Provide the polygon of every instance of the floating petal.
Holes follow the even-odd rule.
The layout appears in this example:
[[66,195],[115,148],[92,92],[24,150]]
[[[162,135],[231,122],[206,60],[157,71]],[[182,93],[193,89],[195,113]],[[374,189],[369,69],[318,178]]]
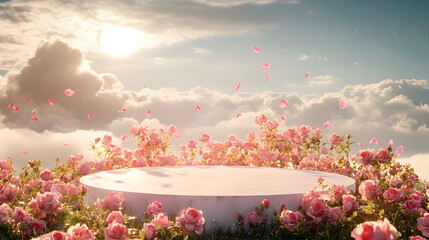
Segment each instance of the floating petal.
[[17,106],[13,106],[13,110],[16,111],[18,111],[19,107],[18,104]]
[[29,98],[27,99],[27,103],[28,103],[33,99]]
[[87,114],[87,118],[91,119],[93,116],[92,114]]
[[305,80],[309,75],[310,73],[308,72],[305,76]]
[[260,67],[264,70],[266,70],[271,66],[268,64],[264,64]]
[[252,49],[257,53],[259,53],[260,49],[260,48],[256,46]]
[[28,152],[22,152],[19,154],[28,154]]
[[403,152],[403,146],[402,145],[397,147],[397,151],[396,151],[395,155],[399,155],[398,156],[402,154]]
[[67,89],[63,92],[68,96],[72,96],[75,92],[76,91],[69,89]]
[[272,81],[270,77],[268,76],[270,75],[266,75],[267,80],[271,83],[272,83]]
[[388,147],[391,147],[393,145],[393,141],[391,138],[388,142]]
[[34,115],[36,113],[36,109],[33,109],[31,113],[31,115]]
[[326,121],[323,126],[325,128],[327,128],[329,126],[330,122],[328,121]]
[[240,113],[238,114],[237,114],[236,118],[240,117],[241,116],[243,115]]
[[197,113],[198,112],[200,112],[200,107],[198,105],[196,108]]
[[359,142],[358,143],[359,147],[361,147],[362,149],[363,145]]
[[125,112],[126,110],[124,107],[123,109],[119,109],[118,112]]
[[236,90],[238,90],[240,88],[241,84],[240,80],[236,86]]
[[122,141],[126,141],[128,137],[127,136],[123,136],[121,137]]
[[286,100],[282,99],[283,100],[280,100],[278,104],[280,108],[281,107],[283,108],[287,106],[288,106],[288,102]]
[[151,110],[149,110],[151,109],[147,110],[147,116],[149,117],[151,114]]
[[38,119],[34,116],[35,115],[31,116],[30,120],[31,118],[31,121],[36,121]]
[[347,107],[347,100],[344,96],[343,99],[342,97],[339,103],[339,107],[342,109],[345,109],[343,108]]
[[281,119],[283,121],[287,120],[286,119],[285,116],[282,116]]
[[369,144],[373,143],[377,145],[378,143],[378,141],[376,137],[372,138],[369,142]]
[[175,132],[172,136],[176,138],[180,138],[182,137],[178,134],[176,133]]
[[8,103],[7,108],[12,108],[13,106],[13,104],[9,104]]
[[55,103],[53,99],[49,99],[48,103],[51,105],[54,105]]

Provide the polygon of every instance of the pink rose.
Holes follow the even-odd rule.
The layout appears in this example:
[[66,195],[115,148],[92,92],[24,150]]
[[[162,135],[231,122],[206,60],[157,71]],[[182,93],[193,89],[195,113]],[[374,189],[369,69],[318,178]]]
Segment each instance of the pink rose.
[[367,150],[363,150],[359,151],[358,156],[358,162],[362,164],[363,165],[368,165],[372,163],[375,159],[375,154],[373,149],[365,149]]
[[198,143],[194,140],[189,140],[187,144],[187,147],[192,149],[195,148],[196,148],[197,144]]
[[188,207],[188,208],[183,209],[176,218],[176,224],[181,228],[189,235],[189,232],[194,231],[199,235],[201,235],[203,231],[203,226],[205,222],[205,220],[203,216],[203,212],[200,210]]
[[18,187],[21,186],[21,180],[18,176],[14,176],[10,179],[10,183]]
[[39,236],[38,240],[69,240],[70,238],[68,234],[63,232],[57,231],[53,231],[49,233],[44,235]]
[[346,194],[345,193],[342,197],[342,204],[343,204],[342,208],[344,212],[347,212],[357,210],[359,206],[358,202],[356,201],[356,197],[352,195]]
[[209,134],[205,133],[203,134],[202,134],[200,139],[201,141],[206,143],[210,141],[210,137],[211,138]]
[[389,223],[389,222],[385,217],[384,221],[378,220],[380,221],[374,222],[376,221],[368,221],[361,224],[357,225],[355,229],[352,231],[351,236],[357,240],[368,240],[377,239],[381,240],[386,239],[393,240],[397,239],[397,235],[396,233],[397,231],[395,227]]
[[112,141],[112,137],[108,135],[106,135],[103,137],[102,144],[105,145],[110,145]]
[[285,227],[287,229],[292,232],[298,228],[299,224],[299,215],[289,210],[283,210],[281,213],[280,217],[281,225],[282,223]]
[[77,169],[79,173],[83,176],[87,175],[92,169],[92,163],[90,162],[82,162],[78,167],[78,169]]
[[265,127],[268,129],[272,130],[277,128],[278,127],[280,122],[277,120],[272,120],[274,121],[269,121],[265,122]]
[[254,211],[249,211],[244,219],[245,223],[252,224],[262,223],[262,218]]
[[29,224],[31,220],[31,215],[21,207],[15,207],[15,208],[11,215],[12,219],[16,222],[23,222]]
[[0,186],[0,204],[13,201],[16,197],[18,193],[19,189],[19,188],[14,185],[6,183],[4,183],[4,184]]
[[384,149],[379,149],[376,153],[376,160],[377,160],[382,163],[389,163],[391,160],[390,152],[388,150]]
[[255,117],[255,123],[258,125],[262,125],[266,120],[266,116],[263,114],[259,114],[259,115]]
[[80,223],[70,227],[67,232],[70,237],[70,240],[95,240],[95,234],[90,230],[88,228],[86,224],[80,225]]
[[68,191],[68,189],[67,184],[60,182],[62,183],[57,183],[52,186],[50,190],[52,192],[61,194],[63,196],[67,195]]
[[408,214],[412,214],[412,213],[420,211],[421,205],[418,200],[414,199],[409,199],[411,200],[407,200],[402,204],[401,205],[402,209]]
[[155,216],[160,213],[163,213],[162,205],[161,203],[157,201],[153,201],[152,203],[148,204],[146,213],[150,216]]
[[8,160],[4,160],[0,161],[0,169],[4,170],[8,170],[8,169],[12,168],[12,165],[10,161]]
[[106,227],[102,230],[104,231],[104,236],[105,240],[120,240],[125,239],[128,235],[128,230],[126,226],[121,223],[114,221],[114,222],[108,225],[108,227]]
[[48,181],[54,179],[55,176],[54,175],[49,169],[46,169],[40,173],[40,179],[45,180],[43,181]]
[[171,134],[177,133],[178,131],[177,127],[174,125],[170,125],[168,128],[168,133]]
[[115,221],[122,224],[124,223],[124,219],[123,215],[121,211],[112,211],[108,216],[106,220],[105,224],[108,225],[114,222]]
[[9,223],[9,216],[8,218],[9,213],[11,210],[11,209],[8,204],[4,203],[0,205],[0,224],[4,224]]
[[168,216],[163,213],[158,213],[151,222],[158,226],[164,228],[166,228],[170,226],[170,222],[168,218]]
[[334,146],[341,142],[343,139],[342,137],[335,133],[331,135],[329,139],[329,141],[331,144],[331,146]]
[[77,164],[78,160],[75,156],[71,155],[68,159],[69,164],[73,166]]
[[359,187],[359,192],[362,196],[362,199],[365,201],[373,201],[377,199],[379,192],[376,182],[373,180],[364,180]]
[[391,178],[389,184],[390,187],[396,187],[403,182],[402,181],[400,178],[399,178],[395,176]]
[[424,236],[429,237],[429,213],[423,213],[422,217],[419,217],[417,220],[418,229],[421,231]]
[[154,223],[144,223],[143,229],[140,231],[143,231],[145,235],[144,234],[145,239],[146,239],[150,240],[155,238],[158,234],[158,232]]
[[395,188],[389,188],[388,190],[384,191],[383,196],[389,203],[396,203],[402,200],[403,194],[402,190]]
[[327,216],[327,215],[329,212],[329,206],[321,199],[315,199],[309,204],[308,208],[305,209],[307,214],[314,219],[314,220],[319,222],[322,221],[323,217]]
[[266,199],[264,199],[261,203],[261,207],[265,208],[263,209],[268,209],[270,206],[270,202]]
[[28,233],[30,236],[37,235],[38,235],[43,232],[46,231],[46,223],[44,221],[37,219],[33,219],[31,225],[29,226]]
[[109,192],[109,193],[105,198],[105,199],[104,203],[106,208],[111,211],[118,210],[123,204],[125,200],[124,201],[123,193],[121,192],[118,193],[114,192]]
[[427,239],[420,236],[411,236],[410,235],[409,240],[427,240]]
[[36,198],[39,208],[45,213],[50,213],[57,209],[60,205],[60,202],[59,195],[55,193],[51,192],[47,192],[43,194],[38,193]]

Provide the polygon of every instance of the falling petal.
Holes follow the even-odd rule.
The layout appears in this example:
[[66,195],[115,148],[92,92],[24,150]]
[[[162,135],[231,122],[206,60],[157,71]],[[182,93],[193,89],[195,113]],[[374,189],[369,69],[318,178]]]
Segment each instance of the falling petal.
[[272,83],[272,81],[270,77],[268,76],[270,75],[266,75],[267,80],[271,83]]
[[241,116],[243,115],[240,113],[238,114],[237,114],[236,118],[240,117]]
[[328,121],[326,121],[323,126],[325,128],[327,128],[329,126],[330,122]]
[[282,99],[283,100],[280,100],[278,104],[280,108],[281,107],[283,108],[287,106],[288,106],[288,102],[286,100]]
[[14,106],[13,109],[14,111],[18,111],[19,107],[20,106]]
[[264,70],[266,70],[271,66],[268,64],[264,64],[260,67]]
[[28,154],[28,152],[22,152],[19,154]]
[[342,97],[339,103],[339,107],[342,109],[345,109],[343,108],[347,107],[347,100],[344,96],[343,99]]
[[123,109],[119,109],[118,112],[125,112],[126,110],[124,107]]
[[31,118],[31,121],[36,121],[38,119],[34,116],[35,115],[31,116],[30,120]]
[[260,49],[260,48],[256,46],[252,49],[257,53],[259,53]]
[[64,146],[69,146],[71,144],[65,143],[64,142]]
[[369,142],[369,144],[373,143],[377,145],[378,143],[378,141],[376,137],[372,138]]
[[123,136],[121,137],[122,141],[126,141],[128,137],[127,136]]
[[160,132],[163,133],[167,132],[164,130],[166,129],[161,128],[160,127]]
[[198,112],[200,112],[200,107],[198,105],[196,108],[197,113]]
[[54,105],[55,103],[53,99],[49,99],[48,103],[51,105]]
[[282,121],[285,121],[286,120],[285,116],[283,116],[281,117]]
[[310,73],[308,72],[305,76],[305,80],[309,75]]
[[236,90],[238,90],[240,88],[241,84],[240,80],[236,86]]
[[28,103],[33,99],[29,98],[27,99],[27,103]]
[[87,118],[91,119],[93,116],[92,114],[87,114]]
[[31,115],[34,115],[36,113],[36,109],[33,109],[31,113]]
[[362,149],[363,145],[359,142],[358,143],[359,147],[361,147]]
[[395,155],[399,155],[398,156],[402,154],[403,152],[403,146],[402,145],[397,147],[397,151],[396,151]]
[[388,142],[388,147],[391,147],[393,145],[393,141],[391,138]]
[[176,133],[175,132],[172,136],[176,138],[180,138],[182,137],[178,134]]
[[75,92],[76,91],[69,89],[67,89],[63,92],[68,96],[72,96]]
[[13,104],[8,104],[7,106],[8,108],[12,108],[13,106]]

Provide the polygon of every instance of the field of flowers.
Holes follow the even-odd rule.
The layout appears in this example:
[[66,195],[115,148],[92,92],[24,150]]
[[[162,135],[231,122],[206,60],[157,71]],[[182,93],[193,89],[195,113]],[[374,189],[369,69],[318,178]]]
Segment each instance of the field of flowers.
[[[137,147],[133,151],[122,149],[112,144],[112,136],[97,138],[91,146],[95,154],[94,159],[85,162],[83,154],[72,155],[65,163],[57,159],[56,169],[42,169],[40,161],[31,161],[19,174],[12,166],[12,159],[0,161],[0,239],[124,239],[279,239],[426,239],[429,235],[428,191],[429,185],[419,179],[410,166],[401,164],[395,160],[402,152],[402,146],[393,151],[393,142],[389,141],[385,148],[360,150],[357,154],[351,154],[352,137],[335,134],[324,137],[323,131],[309,126],[298,126],[282,132],[278,130],[280,120],[269,121],[264,115],[258,115],[254,121],[261,129],[257,132],[249,132],[246,140],[239,139],[234,135],[230,135],[225,142],[212,141],[210,135],[202,134],[199,142],[192,140],[180,147],[180,156],[169,152],[171,138],[177,136],[178,129],[174,125],[158,130],[143,126],[134,126],[130,131],[137,141]],[[119,192],[113,192],[93,204],[87,204],[83,201],[87,190],[79,182],[80,177],[97,172],[115,169],[175,165],[223,165],[292,168],[325,171],[349,176],[356,180],[356,192],[347,192],[342,185],[323,186],[323,179],[319,179],[320,185],[330,190],[328,194],[321,194],[312,190],[303,196],[298,210],[294,212],[286,209],[284,205],[276,206],[274,212],[266,213],[270,204],[269,199],[261,199],[261,203],[255,203],[255,209],[237,217],[236,229],[222,229],[210,235],[204,233],[204,212],[190,207],[182,210],[175,216],[168,216],[163,212],[162,203],[155,201],[142,210],[146,216],[140,219],[124,214],[124,196]],[[273,216],[274,220],[270,224],[264,216]]]

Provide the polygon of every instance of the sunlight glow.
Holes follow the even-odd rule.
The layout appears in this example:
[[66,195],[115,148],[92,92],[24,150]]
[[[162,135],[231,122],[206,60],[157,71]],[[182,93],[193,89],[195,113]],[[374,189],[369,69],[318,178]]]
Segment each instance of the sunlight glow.
[[138,41],[139,35],[137,30],[130,28],[111,26],[104,29],[101,35],[100,40],[101,47],[111,56],[120,57],[128,56],[137,50],[138,46]]

